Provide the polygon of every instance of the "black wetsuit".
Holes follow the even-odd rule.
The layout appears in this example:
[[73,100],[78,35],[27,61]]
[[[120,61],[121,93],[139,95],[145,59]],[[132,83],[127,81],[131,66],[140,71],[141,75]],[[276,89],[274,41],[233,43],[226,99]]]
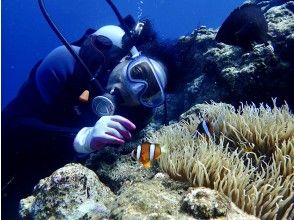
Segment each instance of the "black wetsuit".
[[[85,127],[93,126],[99,118],[91,111],[91,102],[83,103],[79,101],[79,96],[85,82],[81,79],[80,68],[74,59],[64,47],[59,47],[54,50],[43,60],[34,67],[29,77],[20,90],[17,96],[2,112],[2,180],[1,184],[2,192],[2,219],[13,219],[17,210],[19,199],[23,198],[31,194],[33,187],[37,183],[39,179],[48,176],[55,170],[70,162],[75,158],[76,154],[73,147],[73,140],[79,130]],[[123,116],[135,123],[137,127],[141,127],[148,122],[152,114],[152,110],[140,107],[136,108],[123,108],[118,105],[116,114]],[[110,67],[108,71],[105,70],[99,77],[102,87],[106,85],[110,71]],[[91,91],[90,96],[99,95],[99,92]],[[73,48],[78,52],[80,47]],[[114,61],[111,65],[115,65]]]

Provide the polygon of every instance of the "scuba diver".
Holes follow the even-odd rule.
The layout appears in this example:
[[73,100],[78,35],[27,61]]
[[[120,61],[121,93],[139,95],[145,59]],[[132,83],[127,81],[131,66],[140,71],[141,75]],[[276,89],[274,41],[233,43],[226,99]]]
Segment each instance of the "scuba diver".
[[[64,46],[56,48],[34,66],[27,80],[21,88],[17,96],[2,112],[2,180],[1,184],[2,198],[2,215],[3,219],[15,219],[10,213],[16,213],[20,199],[28,195],[38,180],[49,175],[55,170],[70,162],[75,158],[83,158],[90,153],[101,149],[107,145],[114,144],[118,146],[131,138],[133,133],[141,129],[151,120],[154,109],[165,103],[165,90],[168,85],[168,81],[174,60],[174,54],[168,51],[173,47],[168,44],[161,44],[157,39],[150,21],[146,19],[136,22],[131,16],[121,17],[111,1],[107,1],[111,6],[120,21],[120,25],[106,25],[97,30],[91,29],[87,30],[83,37],[70,45],[63,39]],[[52,23],[43,5],[43,1],[39,0],[42,12],[52,28]],[[61,39],[61,35],[53,24],[53,29]]]

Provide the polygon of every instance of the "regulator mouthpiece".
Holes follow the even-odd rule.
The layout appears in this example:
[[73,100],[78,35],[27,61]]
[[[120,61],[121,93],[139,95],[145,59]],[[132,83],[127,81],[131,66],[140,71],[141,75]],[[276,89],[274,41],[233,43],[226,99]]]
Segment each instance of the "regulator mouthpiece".
[[114,102],[114,97],[110,97],[112,96],[109,94],[101,96],[99,96],[95,97],[92,102],[92,109],[95,114],[99,117],[113,115],[115,111],[116,107],[115,100]]

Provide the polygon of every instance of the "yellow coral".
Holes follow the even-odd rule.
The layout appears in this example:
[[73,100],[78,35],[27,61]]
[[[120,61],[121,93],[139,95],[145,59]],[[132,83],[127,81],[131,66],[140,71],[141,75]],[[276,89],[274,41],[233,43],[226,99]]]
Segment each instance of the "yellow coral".
[[[233,106],[222,103],[203,104],[196,106],[197,111],[201,113],[201,117],[212,121],[216,136],[214,140],[207,141],[202,138],[196,138],[192,136],[200,120],[191,110],[187,120],[183,120],[176,124],[164,127],[157,132],[149,135],[148,139],[152,142],[157,142],[168,147],[168,154],[163,154],[159,162],[161,169],[175,179],[189,182],[193,186],[205,186],[222,192],[231,198],[234,203],[247,212],[263,219],[285,218],[288,214],[292,218],[291,207],[293,208],[294,198],[294,117],[290,112],[287,105],[278,108],[275,103],[273,108],[262,105],[258,108],[254,105],[243,105],[236,111]],[[242,150],[247,146],[251,146],[253,152],[247,153]],[[254,154],[253,158],[247,155]]]

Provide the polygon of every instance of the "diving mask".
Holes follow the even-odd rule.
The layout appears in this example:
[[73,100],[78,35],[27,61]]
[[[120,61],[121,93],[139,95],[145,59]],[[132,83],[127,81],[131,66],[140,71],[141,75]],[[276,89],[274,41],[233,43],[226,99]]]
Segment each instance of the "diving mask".
[[165,97],[164,88],[166,85],[166,74],[164,66],[158,62],[152,59],[142,55],[138,55],[131,58],[128,63],[124,68],[122,73],[122,77],[124,84],[130,92],[131,91],[135,95],[140,103],[145,106],[153,108],[163,104]]

